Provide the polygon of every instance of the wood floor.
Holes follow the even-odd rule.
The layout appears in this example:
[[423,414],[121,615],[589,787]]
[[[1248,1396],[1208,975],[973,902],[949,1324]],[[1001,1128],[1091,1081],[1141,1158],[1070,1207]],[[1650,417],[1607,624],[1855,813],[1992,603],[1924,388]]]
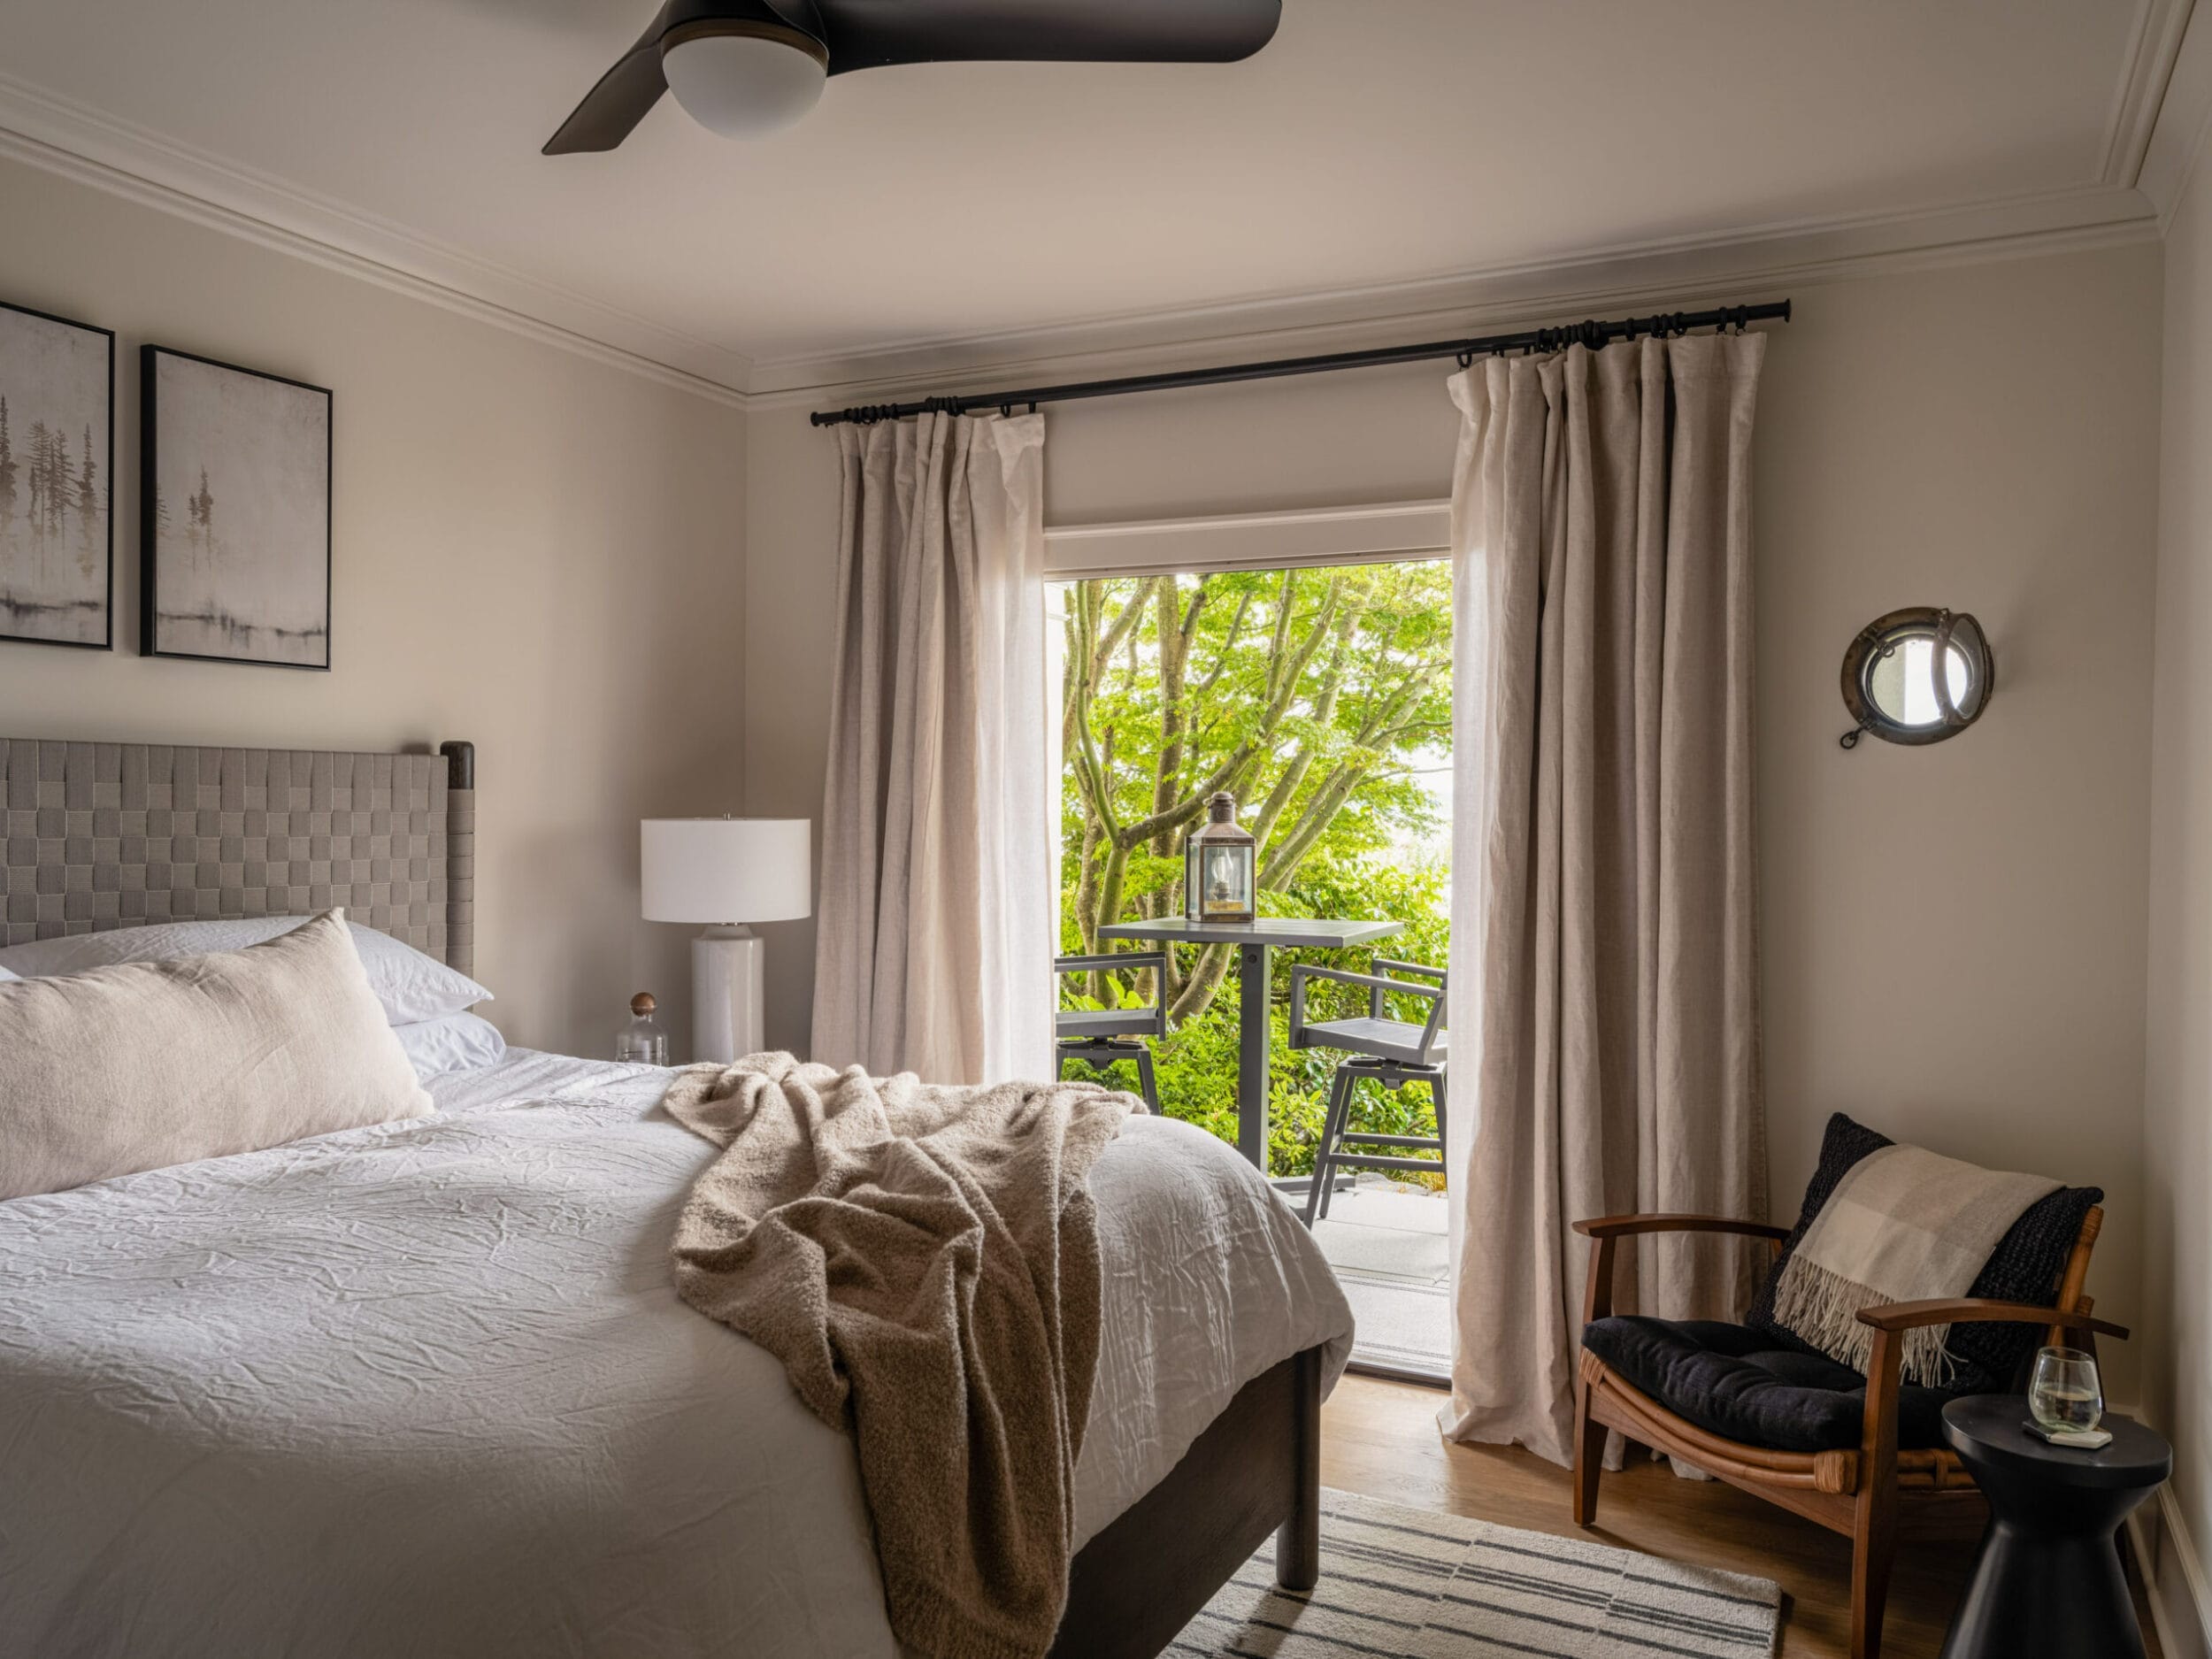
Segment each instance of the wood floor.
[[[1321,1477],[1325,1485],[1395,1502],[1471,1517],[1538,1532],[1592,1537],[1622,1548],[1775,1579],[1786,1592],[1781,1654],[1786,1659],[1839,1659],[1847,1653],[1848,1540],[1719,1482],[1681,1480],[1666,1465],[1640,1460],[1601,1483],[1598,1528],[1584,1534],[1571,1521],[1568,1471],[1522,1450],[1445,1443],[1434,1425],[1441,1392],[1366,1376],[1347,1375],[1325,1407]],[[1909,1522],[1897,1559],[1886,1630],[1885,1659],[1934,1659],[1978,1537],[1982,1519],[1976,1514],[1943,1522]],[[2146,1640],[2154,1659],[2159,1650],[2146,1619]]]

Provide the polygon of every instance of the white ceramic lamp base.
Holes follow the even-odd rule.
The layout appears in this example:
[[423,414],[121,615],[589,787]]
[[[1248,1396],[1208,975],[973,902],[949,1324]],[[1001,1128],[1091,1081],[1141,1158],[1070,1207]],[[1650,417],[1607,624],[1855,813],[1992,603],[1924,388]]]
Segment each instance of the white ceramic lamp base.
[[743,925],[710,926],[692,940],[695,1006],[694,1060],[726,1064],[764,1048],[764,941]]

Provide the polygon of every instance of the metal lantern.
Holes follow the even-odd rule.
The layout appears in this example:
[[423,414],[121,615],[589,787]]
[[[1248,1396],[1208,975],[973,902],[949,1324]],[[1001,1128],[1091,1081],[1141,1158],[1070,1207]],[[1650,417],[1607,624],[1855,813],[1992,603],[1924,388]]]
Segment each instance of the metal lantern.
[[1256,843],[1254,836],[1235,823],[1235,798],[1224,791],[1209,798],[1210,822],[1191,832],[1186,845],[1185,898],[1187,919],[1194,922],[1248,922],[1256,919]]

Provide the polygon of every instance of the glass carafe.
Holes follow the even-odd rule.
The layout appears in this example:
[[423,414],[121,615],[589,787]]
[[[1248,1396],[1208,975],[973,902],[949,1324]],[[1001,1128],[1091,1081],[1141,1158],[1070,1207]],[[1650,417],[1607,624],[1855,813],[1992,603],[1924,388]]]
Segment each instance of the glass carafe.
[[652,994],[641,992],[631,1000],[631,1018],[617,1034],[614,1057],[619,1062],[659,1065],[669,1064],[669,1046],[667,1035],[656,1018],[657,1002]]

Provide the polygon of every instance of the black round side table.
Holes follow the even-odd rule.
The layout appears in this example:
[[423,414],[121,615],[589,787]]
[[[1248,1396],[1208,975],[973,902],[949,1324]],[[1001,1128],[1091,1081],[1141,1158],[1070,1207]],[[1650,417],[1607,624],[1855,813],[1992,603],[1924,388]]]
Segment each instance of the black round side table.
[[2145,1651],[2113,1537],[2121,1521],[2171,1473],[2171,1449],[2163,1437],[2124,1417],[2107,1414],[2101,1425],[2114,1435],[2108,1446],[2093,1452],[2053,1446],[2026,1429],[2027,1403],[2022,1395],[1976,1395],[1953,1401],[1943,1409],[1944,1434],[1988,1500],[1992,1517],[1941,1652],[1941,1659],[2140,1659]]

